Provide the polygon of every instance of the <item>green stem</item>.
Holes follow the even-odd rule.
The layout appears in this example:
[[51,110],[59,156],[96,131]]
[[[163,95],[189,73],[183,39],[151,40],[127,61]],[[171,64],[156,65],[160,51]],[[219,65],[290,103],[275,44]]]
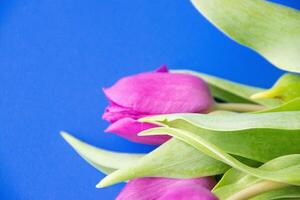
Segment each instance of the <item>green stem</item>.
[[250,198],[266,192],[281,188],[287,187],[290,185],[283,183],[276,182],[270,181],[262,181],[243,190],[233,195],[226,200],[246,200],[250,199]]
[[218,110],[222,110],[238,112],[254,112],[263,110],[267,108],[266,106],[260,105],[251,104],[235,103],[215,103],[213,110],[214,111]]

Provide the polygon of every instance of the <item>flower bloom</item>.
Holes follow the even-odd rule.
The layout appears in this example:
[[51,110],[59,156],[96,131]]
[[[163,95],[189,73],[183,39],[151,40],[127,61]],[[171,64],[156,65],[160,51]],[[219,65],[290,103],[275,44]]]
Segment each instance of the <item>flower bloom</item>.
[[154,72],[143,73],[123,78],[111,87],[103,90],[110,103],[102,117],[102,118],[112,123],[106,130],[106,132],[112,132],[128,139],[128,140],[145,144],[152,144],[156,145],[164,142],[170,138],[169,136],[152,136],[140,137],[136,135],[142,131],[157,126],[147,123],[141,123],[137,121],[140,118],[153,115],[179,113],[202,113],[208,110],[213,104],[213,99],[206,83],[201,79],[193,75],[174,73],[169,73],[167,67],[163,66]]
[[213,195],[210,191],[215,185],[215,181],[210,177],[201,177],[203,178],[183,179],[161,178],[140,178],[129,181],[121,192],[115,200],[127,200],[131,199],[146,200],[217,200],[218,198]]

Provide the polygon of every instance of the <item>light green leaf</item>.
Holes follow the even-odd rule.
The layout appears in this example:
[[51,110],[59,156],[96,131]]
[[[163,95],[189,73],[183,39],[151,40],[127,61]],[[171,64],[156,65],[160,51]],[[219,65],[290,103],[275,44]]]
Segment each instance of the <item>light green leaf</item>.
[[[280,188],[286,188],[290,185],[285,184],[267,181],[258,178],[242,172],[233,168],[226,172],[223,177],[215,187],[212,191],[221,199],[249,199],[249,198],[265,192],[268,192]],[[300,158],[300,154],[296,154],[292,155],[289,155],[277,158],[268,162],[258,168],[264,170],[270,171],[274,173],[277,171],[296,164],[299,164]]]
[[[266,181],[252,176],[232,168],[225,173],[222,178],[215,187],[212,191],[215,194],[221,199],[240,199],[263,200],[269,199],[267,200],[286,198],[295,198],[300,197],[300,187],[295,186],[291,186],[284,184]],[[284,157],[278,158],[268,162],[260,167],[258,168],[273,171],[275,171],[287,167],[286,163],[295,159],[300,155],[289,155]]]
[[223,32],[234,40],[256,51],[277,67],[292,72],[300,72],[300,58],[299,54],[300,50],[300,12],[296,10],[263,0],[192,0],[192,2],[198,11],[204,15],[207,19]]
[[300,111],[300,98],[295,98],[297,99],[294,99],[279,106],[274,107],[270,109],[263,110],[256,113],[263,113],[272,112],[276,112],[293,111]]
[[[271,113],[267,115],[261,116],[262,114],[240,114],[229,112],[216,112],[204,115],[196,114],[182,114],[148,117],[140,120],[151,123],[160,124],[158,125],[189,131],[201,135],[204,139],[213,144],[220,147],[228,153],[236,155],[261,162],[266,162],[279,156],[291,154],[300,153],[300,146],[298,145],[300,142],[300,132],[299,127],[294,130],[284,130],[282,128],[291,128],[294,126],[289,127],[285,122],[286,127],[281,127],[279,130],[277,126],[275,118],[282,120],[285,116],[284,114],[280,113],[270,115]],[[264,121],[268,122],[273,121],[275,126],[272,128],[267,128],[270,126],[263,126]],[[293,115],[285,119],[293,124],[292,120],[296,119],[294,115]],[[218,128],[218,131],[203,129],[205,128],[214,129]],[[161,128],[160,132],[168,131],[169,130]],[[257,116],[258,119],[253,120],[253,116]],[[231,126],[226,126],[226,122]],[[295,114],[295,112],[290,112],[291,114]],[[295,124],[300,123],[296,121]]]
[[[201,153],[205,153],[213,158],[221,161],[225,163],[238,170],[256,177],[262,179],[294,185],[300,186],[300,155],[295,156],[294,158],[282,163],[285,164],[284,168],[274,171],[263,169],[251,167],[234,158],[234,157],[228,154],[220,148],[210,143],[204,139],[198,134],[187,131],[172,128],[168,128],[168,131],[163,133],[159,132],[153,133],[152,131],[150,134],[146,131],[139,134],[140,135],[156,135],[167,134],[183,141],[199,150]],[[283,160],[286,157],[282,157]]]
[[205,80],[209,85],[211,91],[214,97],[227,102],[238,103],[246,103],[259,104],[269,106],[275,106],[280,104],[280,101],[272,99],[258,100],[251,99],[250,97],[254,94],[265,91],[264,89],[245,85],[227,80],[223,79],[213,76],[205,74],[187,70],[174,70],[171,72],[178,73],[182,73],[189,74],[200,77],[201,78]]
[[197,114],[193,113],[181,114],[176,114],[160,115],[142,118],[139,121],[143,122],[156,123],[160,124],[166,122],[171,122],[175,120],[183,120],[197,127],[204,129],[218,131],[236,131],[254,129],[267,129],[290,130],[300,130],[300,111],[296,111],[292,112],[285,112],[263,113],[259,114],[247,113],[236,113],[228,114],[224,115],[223,112],[219,112],[212,114]]
[[69,143],[80,156],[97,169],[102,172],[106,174],[108,174],[118,169],[128,167],[134,165],[141,158],[146,154],[131,154],[114,152],[105,150],[92,146],[81,141],[77,139],[69,134],[65,132],[61,132],[62,137]]
[[233,168],[231,168],[224,174],[223,175],[221,179],[215,186],[212,191],[218,190],[220,188],[226,187],[227,185],[231,185],[236,183],[238,182],[246,176],[244,175],[249,175]]
[[182,178],[190,178],[215,175],[223,173],[229,169],[228,165],[214,159],[198,151],[193,147],[179,140],[175,139],[172,139],[167,142],[163,144],[153,151],[145,156],[137,162],[132,166],[118,170],[109,175],[102,180],[96,187],[105,187],[117,183],[125,181],[130,179],[142,177],[159,177]]
[[295,200],[300,199],[300,187],[294,186],[289,186],[291,187],[283,188],[275,190],[262,194],[250,199],[251,200],[278,200],[293,199]]
[[279,78],[272,88],[268,90],[254,94],[251,98],[254,99],[267,99],[274,98],[282,100],[283,102],[287,102],[300,97],[300,75],[291,73],[287,73],[285,74]]

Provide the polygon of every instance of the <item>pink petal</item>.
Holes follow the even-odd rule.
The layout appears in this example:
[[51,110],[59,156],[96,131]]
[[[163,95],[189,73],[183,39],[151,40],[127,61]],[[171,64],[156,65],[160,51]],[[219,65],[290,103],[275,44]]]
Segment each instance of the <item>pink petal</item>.
[[156,127],[157,126],[147,123],[141,123],[131,118],[123,118],[111,124],[106,130],[106,132],[109,132],[114,133],[131,141],[145,144],[158,145],[163,143],[170,139],[170,136],[165,135],[159,136],[137,136],[138,133],[144,130]]
[[172,190],[167,192],[159,198],[156,200],[217,200],[217,199],[211,192],[211,191],[203,187],[199,186],[192,186],[188,185],[184,184],[186,185],[177,185],[178,188],[174,189],[173,187]]
[[146,114],[142,114],[134,111],[129,108],[122,107],[116,104],[112,103],[110,104],[112,105],[107,106],[103,115],[102,118],[110,122],[115,122],[120,119],[127,117],[135,119],[138,119],[143,117],[147,115]]
[[134,111],[142,113],[151,114],[183,113],[188,112],[194,113],[197,112],[204,112],[209,109],[213,102],[213,100],[207,85],[202,79],[191,75],[170,73],[143,73],[137,75],[126,77],[118,81],[115,85],[108,89],[104,89],[104,91],[109,100],[123,107],[130,108]]
[[157,70],[156,68],[155,72],[162,72],[167,73],[169,71],[167,67],[167,65],[161,65]]
[[201,177],[203,178],[185,179],[159,178],[142,178],[136,179],[129,181],[125,187],[121,192],[117,198],[117,200],[137,199],[140,200],[218,200],[210,191],[213,187],[215,185],[215,181],[210,177]]

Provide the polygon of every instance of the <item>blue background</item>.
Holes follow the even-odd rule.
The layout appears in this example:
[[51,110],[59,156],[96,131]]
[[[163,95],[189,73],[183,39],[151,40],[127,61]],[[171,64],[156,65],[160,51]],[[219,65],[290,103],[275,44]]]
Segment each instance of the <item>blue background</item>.
[[[86,1],[72,0],[0,0],[0,173],[0,199],[44,200],[57,199],[83,199],[88,200],[113,199],[121,189],[123,184],[103,189],[96,189],[95,185],[103,176],[79,157],[63,140],[59,134],[59,130],[65,130],[90,143],[107,149],[131,152],[149,152],[153,147],[131,143],[112,134],[102,133],[108,123],[101,120],[102,112],[107,103],[101,90],[102,86],[109,86],[122,76],[139,72],[152,70],[162,64],[166,64],[171,68],[187,68],[204,72],[255,86],[269,87],[283,73],[254,52],[233,42],[208,23],[192,6],[188,0],[167,1],[163,0],[132,0],[128,1],[116,0],[90,0]],[[276,0],[279,2],[300,9],[300,2],[293,0]]]

